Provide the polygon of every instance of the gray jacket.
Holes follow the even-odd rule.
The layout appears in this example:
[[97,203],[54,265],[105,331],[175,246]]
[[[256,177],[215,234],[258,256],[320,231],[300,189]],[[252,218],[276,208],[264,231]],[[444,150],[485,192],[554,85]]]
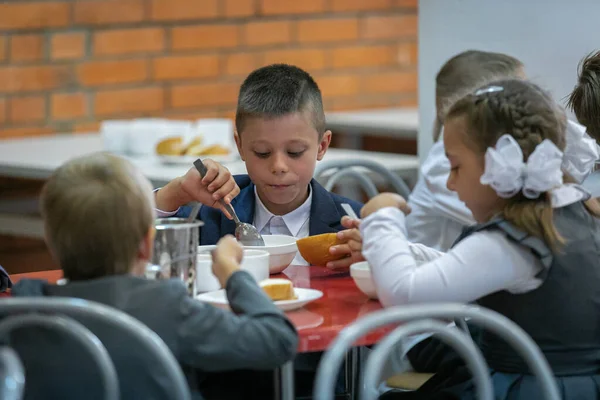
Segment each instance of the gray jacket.
[[[238,271],[232,275],[227,284],[227,295],[233,312],[220,309],[188,297],[184,285],[178,280],[153,281],[131,276],[113,276],[59,286],[36,280],[20,281],[12,290],[13,296],[51,296],[72,297],[95,301],[114,307],[138,319],[158,334],[171,350],[182,366],[194,391],[207,373],[241,369],[267,370],[275,368],[292,359],[296,352],[298,342],[297,331],[286,317],[262,291],[246,271]],[[109,332],[99,332],[97,327],[94,331],[106,345],[116,366],[121,386],[122,398],[127,399],[141,398],[146,399],[168,398],[168,389],[163,387],[167,393],[160,395],[157,383],[149,383],[155,378],[131,367],[132,360],[138,359],[137,364],[144,365],[143,354],[136,354],[134,343],[126,344],[116,338],[114,343],[105,343],[113,339]],[[86,377],[70,378],[71,385],[85,382]],[[31,358],[39,363],[41,349]],[[33,343],[29,342],[25,347],[30,349]],[[72,389],[73,398],[78,396]],[[27,398],[38,398],[32,395]]]

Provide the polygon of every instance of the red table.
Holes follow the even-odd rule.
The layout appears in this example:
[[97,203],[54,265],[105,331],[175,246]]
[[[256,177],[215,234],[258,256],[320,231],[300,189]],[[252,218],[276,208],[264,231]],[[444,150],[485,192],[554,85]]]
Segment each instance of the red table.
[[[317,289],[323,292],[323,297],[298,310],[292,311],[286,313],[299,332],[299,352],[307,352],[324,351],[343,328],[361,316],[382,308],[378,301],[371,300],[358,289],[347,271],[335,271],[322,267],[290,266],[282,274],[274,275],[273,277],[289,278],[296,287]],[[21,279],[44,279],[54,283],[62,277],[62,271],[58,270],[45,271],[10,275],[14,284]],[[367,345],[376,343],[393,328],[384,328],[373,332],[361,339],[356,345]]]
[[[370,299],[358,289],[348,271],[335,271],[323,267],[289,266],[279,277],[288,277],[293,283],[295,287],[316,289],[323,292],[323,297],[298,310],[286,313],[298,330],[300,339],[298,352],[324,351],[342,329],[364,314],[383,308],[378,301]],[[361,339],[356,345],[367,345],[375,343],[392,329],[389,328],[375,331]]]
[[[348,271],[337,271],[315,266],[289,266],[284,272],[273,277],[290,279],[295,287],[316,289],[324,292],[322,297],[298,310],[290,311],[286,313],[297,329],[299,334],[299,342],[298,353],[325,351],[341,330],[358,318],[364,315],[382,308],[381,304],[377,301],[371,300],[358,289]],[[293,365],[291,362],[278,369],[276,388],[277,397],[283,399],[292,399],[294,395],[293,374]],[[53,284],[62,277],[62,271],[58,270],[10,275],[13,283],[25,278],[45,279]],[[357,355],[355,347],[346,363],[350,381],[348,389],[348,393],[356,393],[356,381],[358,373],[356,369]],[[386,327],[374,331],[359,340],[356,346],[375,344],[395,327]]]

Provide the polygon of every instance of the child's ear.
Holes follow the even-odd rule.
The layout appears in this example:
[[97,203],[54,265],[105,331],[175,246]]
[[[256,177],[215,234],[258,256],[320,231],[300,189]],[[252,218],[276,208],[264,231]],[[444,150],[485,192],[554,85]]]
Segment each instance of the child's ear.
[[239,154],[242,161],[245,161],[244,155],[243,155],[241,143],[241,139],[237,131],[237,129],[234,129],[234,138],[238,151]]
[[323,135],[320,141],[317,156],[317,160],[320,161],[324,156],[331,142],[332,134],[331,130],[327,130]]
[[138,253],[138,260],[149,261],[153,258],[152,257],[155,233],[155,229],[152,225],[142,240],[139,246]]

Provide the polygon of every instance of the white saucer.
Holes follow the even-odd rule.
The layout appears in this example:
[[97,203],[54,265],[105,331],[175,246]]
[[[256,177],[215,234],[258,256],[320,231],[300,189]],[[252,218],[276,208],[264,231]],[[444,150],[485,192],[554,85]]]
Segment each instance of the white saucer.
[[[283,311],[289,311],[298,309],[309,303],[322,297],[323,293],[319,290],[302,288],[294,288],[297,299],[293,300],[275,301],[274,304]],[[228,300],[224,289],[215,291],[209,292],[198,295],[195,299],[223,308],[229,308]]]

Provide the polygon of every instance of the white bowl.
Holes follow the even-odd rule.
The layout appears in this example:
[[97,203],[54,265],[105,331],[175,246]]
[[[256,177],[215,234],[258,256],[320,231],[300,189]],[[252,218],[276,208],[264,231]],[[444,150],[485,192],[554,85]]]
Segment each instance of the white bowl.
[[[196,282],[197,292],[208,292],[221,289],[221,286],[217,279],[212,272],[212,256],[209,252],[217,246],[212,245],[208,246],[198,246],[198,251],[196,269]],[[263,280],[268,279],[269,275],[269,253],[263,250],[244,249],[244,254],[240,269],[248,271],[257,283]]]
[[360,290],[371,299],[378,299],[376,289],[371,273],[370,267],[367,261],[352,264],[350,268],[350,274],[354,280],[355,283]]
[[262,235],[265,242],[265,246],[244,246],[245,249],[264,250],[270,254],[269,263],[269,270],[270,274],[276,274],[281,272],[288,267],[296,255],[297,251],[296,238],[292,236],[282,235]]

